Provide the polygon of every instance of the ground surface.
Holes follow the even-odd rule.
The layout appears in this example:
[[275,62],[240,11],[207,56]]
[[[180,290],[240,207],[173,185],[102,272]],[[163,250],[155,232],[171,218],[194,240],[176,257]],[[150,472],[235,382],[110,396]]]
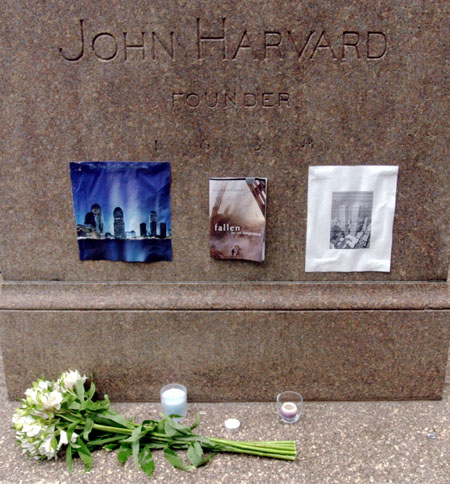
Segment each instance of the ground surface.
[[[195,413],[200,411],[202,422],[197,430],[199,434],[248,440],[296,440],[299,456],[294,463],[236,455],[217,455],[207,466],[190,473],[172,469],[159,451],[155,453],[156,468],[153,483],[202,484],[327,484],[366,483],[389,484],[450,484],[450,381],[448,368],[443,401],[379,402],[344,402],[306,403],[302,419],[295,425],[283,425],[276,416],[274,405],[269,403],[209,404],[190,404],[187,422],[193,420]],[[120,484],[153,482],[136,468],[131,460],[123,467],[117,462],[116,454],[100,451],[94,454],[94,469],[86,474],[80,461],[74,461],[73,475],[69,475],[64,461],[40,462],[24,459],[16,446],[10,420],[17,403],[7,400],[3,371],[0,358],[0,484],[81,484],[85,483]],[[114,403],[113,407],[128,417],[135,416],[139,419],[158,417],[159,405],[152,403]],[[229,417],[239,418],[243,426],[238,434],[227,434],[222,423]]]

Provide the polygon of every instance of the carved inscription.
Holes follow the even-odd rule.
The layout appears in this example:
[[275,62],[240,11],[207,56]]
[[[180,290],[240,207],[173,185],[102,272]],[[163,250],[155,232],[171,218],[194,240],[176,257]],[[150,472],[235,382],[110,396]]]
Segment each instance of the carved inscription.
[[263,92],[237,92],[233,91],[213,92],[172,92],[171,99],[172,108],[175,109],[184,107],[193,109],[200,108],[207,108],[211,109],[224,108],[243,108],[252,109],[258,107],[265,109],[270,109],[284,107],[290,107],[290,96],[288,92],[273,92],[269,91]]
[[[223,140],[216,138],[206,138],[202,133],[182,140],[182,145],[189,148],[190,152],[208,152],[220,150],[223,142]],[[314,145],[314,141],[310,135],[297,132],[289,134],[283,134],[282,141],[287,150],[303,150],[312,149]],[[272,139],[262,139],[257,135],[251,135],[239,141],[240,146],[253,153],[263,153],[273,149]],[[149,141],[147,147],[156,155],[162,154],[163,156],[180,148],[175,139],[167,139],[167,133],[163,133],[161,138],[155,139]]]
[[[294,51],[297,55],[298,60],[302,60],[304,52],[304,58],[311,60],[320,52],[327,52],[329,57],[334,60],[346,60],[345,47],[354,47],[358,59],[374,60],[383,58],[387,49],[387,37],[382,31],[369,31],[365,32],[353,31],[346,31],[339,33],[322,30],[310,30],[304,39],[297,38],[293,30],[266,30],[260,33],[252,40],[247,29],[243,30],[236,41],[227,31],[227,18],[221,18],[220,27],[216,27],[216,34],[205,34],[203,30],[204,21],[197,17],[197,56],[198,60],[214,56],[218,56],[225,60],[236,60],[240,57],[252,58],[257,60],[274,59],[285,59]],[[365,44],[364,54],[360,53],[362,44]]]
[[75,44],[67,49],[60,47],[59,50],[64,60],[71,62],[76,62],[81,60],[85,57],[92,55],[100,61],[106,62],[110,62],[118,59],[124,62],[133,61],[144,61],[149,58],[153,60],[165,57],[173,61],[175,58],[175,32],[171,31],[164,33],[165,37],[160,33],[153,31],[149,33],[142,30],[136,35],[136,29],[133,29],[133,33],[126,31],[122,31],[120,36],[115,33],[107,31],[98,32],[91,35],[91,40],[86,33],[85,24],[85,20],[79,20],[77,40]]
[[156,30],[148,31],[135,25],[126,30],[111,29],[96,31],[89,27],[89,21],[85,19],[78,19],[70,29],[74,42],[71,46],[58,47],[63,60],[72,63],[81,61],[85,58],[91,56],[102,62],[143,62],[150,61],[173,62],[184,59],[187,51],[195,53],[195,59],[202,63],[212,59],[218,59],[223,61],[244,63],[252,60],[267,61],[293,60],[299,62],[338,61],[343,62],[354,60],[370,62],[379,61],[386,56],[388,49],[387,35],[380,30],[374,29],[363,31],[354,30],[336,31],[314,28],[302,32],[294,26],[286,30],[269,29],[256,32],[234,25],[227,18],[223,17],[213,22],[207,22],[201,18],[195,18],[195,38],[186,38],[188,31]]

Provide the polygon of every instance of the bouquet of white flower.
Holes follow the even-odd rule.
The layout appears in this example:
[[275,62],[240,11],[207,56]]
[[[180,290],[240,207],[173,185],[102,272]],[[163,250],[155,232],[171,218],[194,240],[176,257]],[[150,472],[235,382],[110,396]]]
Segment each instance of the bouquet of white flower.
[[[26,392],[22,404],[15,412],[12,419],[17,441],[23,453],[35,459],[55,459],[65,451],[67,465],[72,472],[72,457],[77,454],[84,463],[87,471],[92,467],[92,451],[99,448],[110,450],[119,449],[118,456],[119,462],[124,463],[133,455],[135,464],[151,477],[155,467],[151,450],[162,449],[165,456],[174,467],[186,470],[190,470],[205,464],[218,452],[234,452],[295,461],[296,455],[295,441],[273,441],[269,442],[237,441],[203,437],[196,435],[191,431],[199,424],[198,416],[193,426],[183,426],[165,415],[161,420],[147,420],[139,424],[125,418],[110,408],[110,402],[107,395],[101,400],[95,400],[95,384],[91,382],[88,390],[84,389],[87,378],[76,371],[68,371],[61,374],[57,381],[49,381],[39,378]],[[176,450],[187,450],[188,465],[184,464]],[[204,451],[211,453],[205,457]]]

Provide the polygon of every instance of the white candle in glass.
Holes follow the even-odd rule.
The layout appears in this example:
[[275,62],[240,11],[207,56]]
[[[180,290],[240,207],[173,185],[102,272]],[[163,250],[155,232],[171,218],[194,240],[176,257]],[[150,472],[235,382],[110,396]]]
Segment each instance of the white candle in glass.
[[187,392],[185,387],[181,385],[177,384],[172,384],[164,386],[161,390],[161,400],[162,410],[163,414],[168,416],[173,415],[177,415],[181,417],[174,420],[180,420],[187,415]]
[[303,402],[303,397],[299,393],[291,391],[287,391],[280,393],[277,397],[277,407],[279,415],[283,422],[290,424],[297,422],[302,412]]
[[292,402],[286,402],[281,406],[280,411],[281,416],[290,419],[291,419],[297,416],[298,408],[296,404]]

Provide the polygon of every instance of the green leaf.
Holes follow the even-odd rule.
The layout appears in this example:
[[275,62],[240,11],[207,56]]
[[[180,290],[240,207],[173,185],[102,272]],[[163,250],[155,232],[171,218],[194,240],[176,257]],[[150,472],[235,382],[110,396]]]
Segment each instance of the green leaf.
[[87,393],[87,397],[90,401],[92,399],[95,393],[96,387],[94,383],[95,382],[91,382],[90,388],[89,389]]
[[85,472],[87,472],[91,470],[92,466],[92,457],[91,453],[86,445],[82,440],[83,439],[79,438],[77,439],[77,443],[80,447],[76,450],[79,456],[85,465]]
[[79,410],[81,407],[80,403],[74,401],[74,402],[71,403],[68,408],[71,410]]
[[212,453],[207,456],[208,457],[203,458],[202,462],[199,467],[204,465],[210,461],[217,453],[215,452],[216,453]]
[[196,441],[193,443],[195,450],[196,448],[196,452],[201,456],[203,455],[203,451],[202,447],[198,441]]
[[147,445],[140,451],[139,456],[139,461],[142,469],[147,475],[151,477],[155,469],[155,463],[150,449],[148,445]]
[[84,400],[85,390],[83,382],[81,380],[77,380],[75,385],[76,393],[78,396],[81,402],[85,401]]
[[139,455],[140,439],[142,431],[142,426],[140,425],[134,429],[131,435],[128,439],[123,440],[124,443],[131,442],[131,446],[133,458],[135,464],[138,469],[139,465]]
[[[97,415],[100,417],[102,417],[106,420],[113,421],[111,422],[117,423],[123,427],[131,429],[135,429],[134,424],[133,424],[122,416],[110,409],[110,410],[106,411]],[[107,424],[110,422],[103,422]],[[100,420],[99,423],[101,423]]]
[[166,443],[160,442],[150,442],[144,445],[148,446],[150,449],[161,450],[165,447]]
[[191,431],[197,427],[200,423],[200,414],[198,413],[197,412],[196,417],[194,422],[190,427],[190,429]]
[[103,400],[96,401],[94,402],[90,400],[86,400],[86,409],[90,410],[94,412],[97,412],[101,410],[108,410],[109,408],[109,401]]
[[118,454],[118,460],[121,464],[125,464],[128,460],[132,453],[131,445],[127,443],[122,442]]
[[104,438],[100,438],[87,442],[88,447],[92,448],[98,446],[102,446],[105,444],[112,442],[120,441],[123,439],[123,435],[115,435],[113,436]]
[[170,421],[168,420],[166,420],[164,424],[164,431],[169,437],[173,437],[180,433],[172,426]]
[[158,433],[164,433],[165,431],[165,421],[166,420],[162,419],[157,423],[156,429]]
[[174,451],[167,445],[164,448],[164,454],[167,460],[176,468],[177,468],[188,471],[193,470],[194,466],[188,466],[184,465],[181,459],[178,454]]
[[83,434],[83,438],[87,441],[90,433],[92,430],[94,423],[90,418],[87,418],[86,421]]
[[157,427],[158,421],[152,420],[144,420],[142,423],[142,425],[145,429],[148,433],[148,431],[152,431]]
[[133,442],[132,442],[131,446],[132,450],[133,459],[136,466],[138,469],[139,463],[139,452],[140,442],[141,441],[137,440]]
[[53,437],[51,440],[51,447],[54,449],[56,449],[58,444],[58,442],[56,438],[57,437]]
[[164,430],[166,434],[170,437],[173,437],[177,435],[192,435],[192,432],[189,426],[183,426],[182,425],[176,422],[171,418],[169,417],[165,417],[164,422]]
[[139,440],[141,432],[142,432],[142,425],[140,425],[134,429],[131,435],[131,438],[133,442]]
[[187,450],[187,457],[194,467],[199,467],[202,463],[203,462],[202,455],[203,457],[203,452],[200,445],[200,449],[196,446],[194,444],[190,444]]
[[193,435],[192,432],[191,427],[189,426],[184,426],[172,419],[171,418],[171,423],[175,429],[176,429],[181,433],[185,435]]
[[70,475],[71,474],[73,469],[72,460],[72,448],[71,444],[69,444],[66,449],[66,463],[69,470]]
[[110,451],[114,450],[118,448],[120,444],[117,442],[112,442],[114,443],[110,443],[103,446],[103,449]]
[[130,442],[132,443],[137,441],[140,439],[142,431],[142,425],[140,425],[134,429],[131,435],[131,436],[126,439],[123,440],[123,442]]

